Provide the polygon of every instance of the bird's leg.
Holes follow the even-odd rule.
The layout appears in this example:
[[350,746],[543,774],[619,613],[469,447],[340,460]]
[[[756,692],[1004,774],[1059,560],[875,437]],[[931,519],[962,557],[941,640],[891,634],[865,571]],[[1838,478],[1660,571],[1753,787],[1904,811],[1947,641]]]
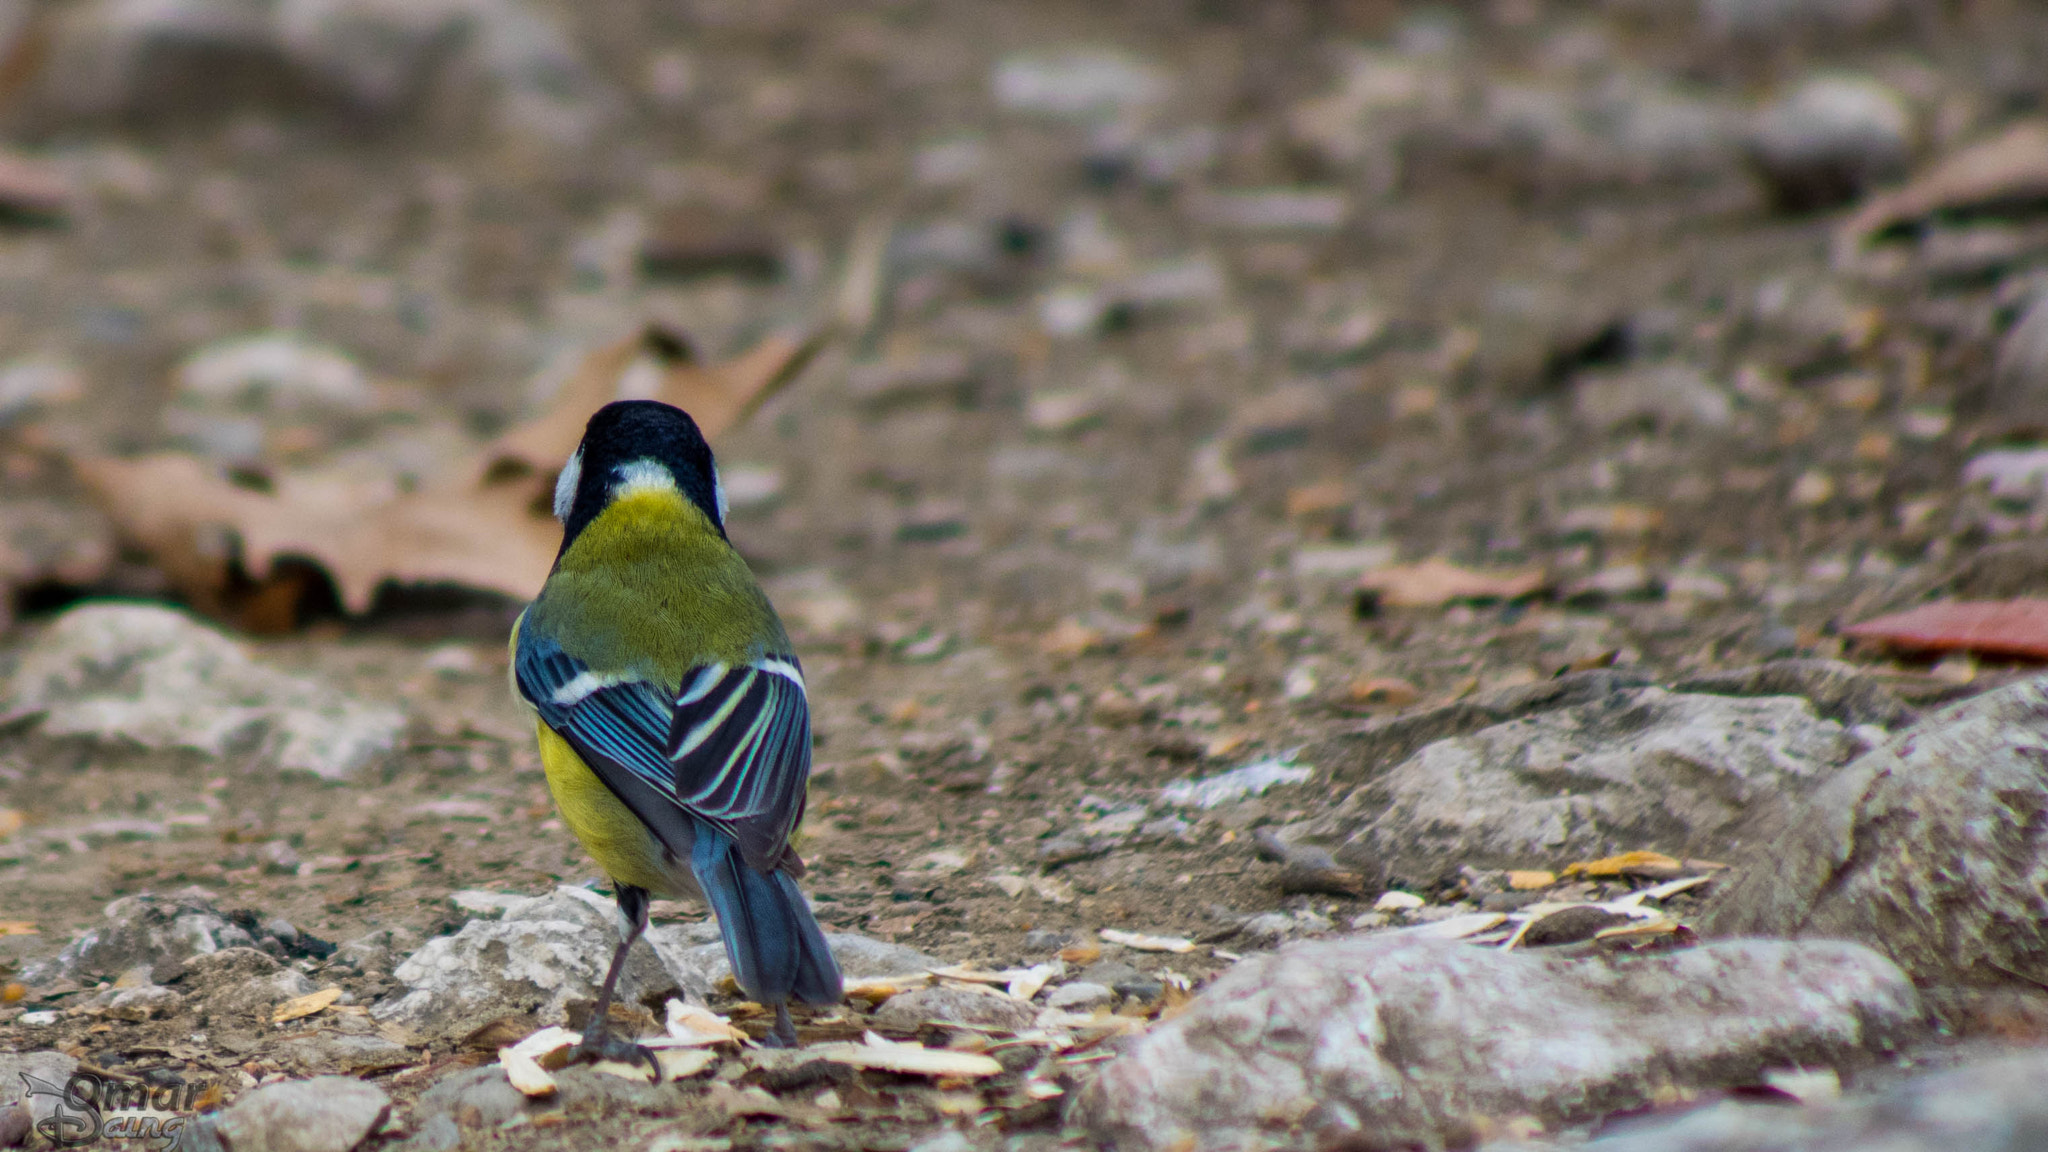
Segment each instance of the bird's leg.
[[773,1029],[763,1041],[763,1046],[770,1048],[792,1049],[800,1047],[794,1025],[785,1002],[775,1005],[776,1019]]
[[645,1062],[659,1081],[661,1074],[659,1065],[651,1050],[639,1044],[614,1036],[610,1031],[609,1009],[630,950],[646,927],[649,909],[648,893],[643,889],[619,884],[617,888],[621,941],[611,962],[581,1040],[569,1053],[570,1062],[594,1062],[602,1060],[616,1060],[630,1064]]

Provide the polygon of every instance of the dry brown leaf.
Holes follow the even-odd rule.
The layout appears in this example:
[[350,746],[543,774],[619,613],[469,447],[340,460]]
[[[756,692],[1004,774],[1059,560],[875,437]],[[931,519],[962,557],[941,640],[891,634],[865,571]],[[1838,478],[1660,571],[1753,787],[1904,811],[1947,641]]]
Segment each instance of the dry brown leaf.
[[35,935],[40,934],[40,930],[36,922],[19,920],[0,921],[0,936],[27,935]]
[[545,414],[505,434],[450,471],[447,480],[404,492],[393,478],[316,470],[282,471],[265,484],[246,486],[193,456],[170,453],[127,459],[78,460],[77,473],[108,512],[121,536],[151,555],[181,594],[200,611],[262,631],[293,626],[306,563],[328,574],[345,611],[365,612],[383,583],[455,585],[529,599],[544,581],[559,542],[559,528],[548,515],[552,477],[572,453],[591,411],[617,397],[649,394],[689,410],[709,438],[726,431],[799,369],[820,341],[777,334],[725,365],[697,365],[680,339],[656,327],[591,353]]
[[8,808],[0,808],[0,840],[11,836],[26,825],[26,817],[22,812],[16,809]]
[[1881,643],[1895,649],[1925,652],[1969,652],[1988,656],[2048,660],[2048,600],[2021,598],[2002,601],[1955,601],[1928,603],[1902,612],[1883,616],[1843,629],[1843,634],[1859,640]]
[[1438,557],[1411,564],[1383,568],[1361,576],[1359,589],[1377,594],[1383,604],[1394,607],[1439,607],[1455,600],[1514,600],[1534,595],[1547,585],[1547,577],[1541,569],[1486,570],[1463,568]]
[[343,990],[339,986],[323,989],[285,1001],[273,1008],[272,1023],[281,1023],[317,1014],[335,1004],[343,994]]
[[1929,216],[1935,212],[2048,200],[2048,122],[2033,120],[2015,123],[1997,135],[1961,149],[1898,188],[1876,194],[1841,224],[1834,239],[1838,261],[1850,257],[1867,241],[1894,226]]
[[1507,883],[1512,890],[1521,891],[1543,890],[1557,883],[1557,874],[1546,870],[1512,870],[1506,873]]
[[1687,866],[1679,860],[1654,851],[1637,850],[1585,862],[1575,862],[1566,866],[1561,873],[1564,877],[1584,876],[1590,878],[1606,878],[1632,875],[1660,879],[1676,878],[1688,871]]

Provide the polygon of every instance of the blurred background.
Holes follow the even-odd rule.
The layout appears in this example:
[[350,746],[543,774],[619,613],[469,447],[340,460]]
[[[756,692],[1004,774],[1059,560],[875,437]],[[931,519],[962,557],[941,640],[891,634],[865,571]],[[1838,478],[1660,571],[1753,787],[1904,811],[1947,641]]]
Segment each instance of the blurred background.
[[[1043,633],[1076,653],[1172,632],[1199,645],[1256,625],[1282,661],[1354,646],[1361,573],[1431,557],[1493,575],[1532,572],[1548,601],[1620,608],[1539,631],[1532,650],[1690,662],[1827,647],[1830,628],[1966,546],[2034,533],[2044,457],[2019,454],[2048,413],[2048,312],[2027,320],[2048,256],[2043,12],[2018,0],[1492,0],[1486,3],[550,3],[538,0],[9,0],[0,6],[0,536],[9,610],[33,614],[97,591],[169,597],[252,631],[460,609],[494,629],[544,572],[553,529],[518,504],[543,488],[585,410],[612,395],[670,394],[733,409],[719,438],[740,541],[810,632],[894,648]],[[479,564],[479,536],[524,544]]]

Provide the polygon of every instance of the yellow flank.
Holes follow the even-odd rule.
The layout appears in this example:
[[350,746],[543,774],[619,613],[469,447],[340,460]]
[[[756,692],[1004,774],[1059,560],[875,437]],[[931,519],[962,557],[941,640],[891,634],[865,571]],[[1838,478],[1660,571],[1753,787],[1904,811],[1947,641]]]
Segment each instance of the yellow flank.
[[586,765],[572,747],[543,722],[536,722],[539,749],[549,788],[566,823],[593,858],[615,881],[672,897],[686,895],[676,870],[667,866],[661,844],[651,832]]

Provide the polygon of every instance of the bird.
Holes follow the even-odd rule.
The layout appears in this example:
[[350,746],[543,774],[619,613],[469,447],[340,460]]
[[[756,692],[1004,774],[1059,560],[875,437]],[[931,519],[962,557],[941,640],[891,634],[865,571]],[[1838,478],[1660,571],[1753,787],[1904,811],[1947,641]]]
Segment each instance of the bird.
[[564,535],[550,575],[513,625],[510,647],[514,694],[532,710],[545,779],[562,818],[614,885],[620,939],[574,1059],[654,1060],[645,1048],[612,1035],[607,1015],[628,951],[647,926],[650,897],[700,898],[715,912],[735,980],[747,997],[776,1011],[770,1046],[798,1045],[787,1004],[836,1005],[844,995],[840,970],[797,883],[806,869],[790,841],[803,816],[811,754],[810,712],[803,671],[779,616],[726,533],[727,502],[711,450],[693,419],[681,409],[650,399],[610,402],[590,416],[580,444],[557,478],[552,506]]

